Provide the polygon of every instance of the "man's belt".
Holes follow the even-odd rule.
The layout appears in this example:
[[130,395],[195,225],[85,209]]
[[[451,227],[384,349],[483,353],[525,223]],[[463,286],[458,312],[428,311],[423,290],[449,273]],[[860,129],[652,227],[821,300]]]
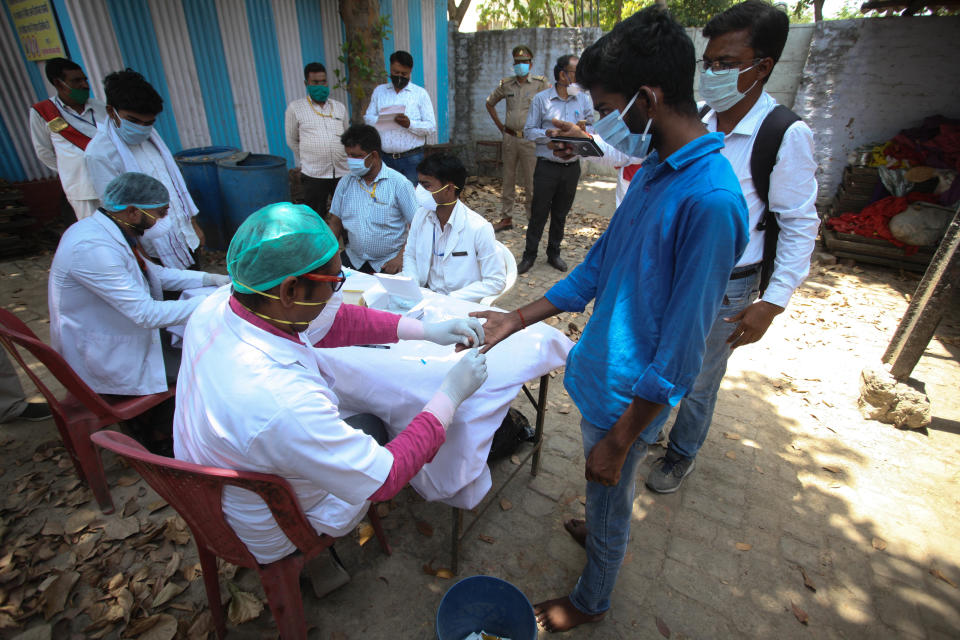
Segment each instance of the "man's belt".
[[82,150],[85,150],[91,139],[68,123],[61,115],[57,108],[50,99],[33,104],[33,107],[47,123],[47,125],[51,132],[60,134],[64,138]]
[[384,156],[385,155],[395,160],[424,152],[424,146],[419,147],[402,152],[397,153],[393,153],[385,152]]
[[522,139],[523,137],[523,131],[517,131],[513,129],[508,127],[504,127],[504,131],[508,134]]
[[558,160],[552,160],[538,155],[537,160],[539,162],[541,161],[550,165],[554,165],[558,166],[567,167],[577,164],[579,164],[579,159],[574,160],[566,162]]
[[758,264],[749,265],[735,269],[729,279],[731,280],[737,280],[745,278],[755,274],[761,270],[761,263],[756,263]]

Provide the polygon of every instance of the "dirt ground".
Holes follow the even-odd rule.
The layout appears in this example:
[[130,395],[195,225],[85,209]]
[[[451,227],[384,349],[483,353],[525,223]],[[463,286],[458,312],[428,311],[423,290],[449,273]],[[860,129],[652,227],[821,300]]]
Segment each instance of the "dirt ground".
[[[925,430],[904,431],[862,418],[856,407],[859,371],[878,362],[919,280],[916,275],[866,266],[819,263],[762,341],[735,352],[722,388],[713,425],[694,472],[676,495],[651,495],[639,481],[631,543],[609,613],[603,621],[566,634],[570,638],[692,638],[755,637],[808,638],[950,638],[960,629],[960,473],[957,466],[960,452],[960,314],[953,308],[912,376],[931,398],[934,420]],[[118,512],[104,517],[74,472],[52,422],[12,422],[0,429],[0,638],[204,638],[213,636],[195,549],[182,522],[134,472],[110,455],[103,456]],[[583,553],[562,530],[562,519],[583,514],[583,462],[578,413],[562,388],[562,370],[551,380],[542,471],[534,479],[524,470],[503,491],[464,542],[459,577],[485,573],[511,581],[534,602],[569,592],[583,566]],[[433,638],[436,608],[454,579],[446,577],[450,562],[451,509],[424,501],[408,488],[381,510],[394,554],[387,556],[360,531],[336,544],[353,580],[321,601],[304,591],[310,637],[337,640],[365,638]],[[51,254],[0,263],[0,300],[47,340],[46,278]],[[230,635],[239,639],[277,637],[255,573],[224,565],[220,573],[224,599],[230,598]],[[613,208],[613,183],[585,176],[568,225],[564,256],[575,265],[605,226]],[[562,275],[546,265],[542,251],[540,262],[497,303],[509,309],[539,296]],[[485,179],[467,194],[466,203],[492,220],[499,219],[498,183]],[[590,317],[584,314],[562,314],[553,324],[575,339]],[[514,214],[519,227],[498,236],[517,256],[522,249],[525,216]],[[515,468],[514,459],[494,465],[495,483]],[[641,477],[662,451],[656,447],[640,469]],[[514,405],[532,417],[530,406],[521,396]]]

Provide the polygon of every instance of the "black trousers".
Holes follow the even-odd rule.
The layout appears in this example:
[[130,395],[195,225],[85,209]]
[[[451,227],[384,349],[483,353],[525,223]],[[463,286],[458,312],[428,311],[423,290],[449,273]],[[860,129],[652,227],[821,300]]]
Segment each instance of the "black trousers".
[[580,175],[580,165],[578,160],[566,165],[538,158],[534,173],[531,212],[526,238],[524,258],[535,258],[538,252],[539,245],[548,216],[550,220],[547,248],[548,257],[559,256],[561,243],[564,235],[566,217],[574,201]]
[[325,220],[329,210],[329,202],[339,181],[339,178],[316,178],[301,174],[301,182],[303,189],[304,204],[309,206]]

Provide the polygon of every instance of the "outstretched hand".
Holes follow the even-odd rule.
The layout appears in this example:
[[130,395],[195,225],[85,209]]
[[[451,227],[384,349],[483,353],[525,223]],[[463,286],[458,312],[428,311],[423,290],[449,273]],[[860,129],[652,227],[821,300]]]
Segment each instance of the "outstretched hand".
[[731,350],[741,346],[756,342],[762,338],[772,322],[775,316],[783,312],[785,308],[761,300],[752,304],[739,313],[729,318],[723,318],[726,323],[738,323],[726,342],[730,344]]
[[[552,123],[554,127],[546,130],[546,135],[551,138],[560,136],[567,137],[576,137],[589,138],[590,136],[582,129],[577,124],[558,119],[553,119]],[[547,146],[553,150],[555,156],[563,160],[570,160],[576,156],[570,144],[561,142],[555,142],[551,141]]]
[[[483,327],[484,344],[479,353],[484,354],[498,343],[522,328],[519,317],[516,313],[508,313],[493,311],[470,312],[471,317],[485,320]],[[468,347],[458,344],[455,350],[460,351]]]

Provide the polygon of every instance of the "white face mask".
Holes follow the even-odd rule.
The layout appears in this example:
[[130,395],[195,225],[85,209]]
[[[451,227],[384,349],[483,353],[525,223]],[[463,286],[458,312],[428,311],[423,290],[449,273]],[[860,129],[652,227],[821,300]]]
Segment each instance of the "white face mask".
[[429,211],[436,211],[437,204],[431,193],[425,189],[422,185],[418,183],[415,190],[415,194],[419,205]]
[[142,239],[148,242],[155,242],[171,231],[171,223],[168,215],[160,219],[151,227],[145,230],[142,236]]
[[576,96],[582,92],[582,87],[578,84],[574,83],[567,87],[567,91],[568,95],[572,96]]

